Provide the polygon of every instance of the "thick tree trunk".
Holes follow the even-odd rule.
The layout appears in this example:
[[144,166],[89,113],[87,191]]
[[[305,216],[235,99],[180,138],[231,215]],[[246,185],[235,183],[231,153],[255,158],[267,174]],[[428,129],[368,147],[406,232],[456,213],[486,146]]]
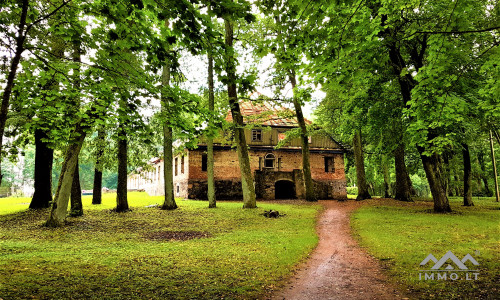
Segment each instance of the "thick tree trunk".
[[[163,167],[164,175],[164,202],[160,209],[167,210],[172,210],[177,208],[174,195],[173,174],[173,142],[172,129],[168,121],[165,121],[163,127],[163,131],[164,169]],[[167,88],[170,84],[170,66],[169,62],[166,62],[162,71],[162,85]],[[169,100],[165,92],[161,94],[161,109],[164,117],[166,118],[169,112],[168,110]]]
[[474,204],[472,200],[472,169],[470,157],[470,153],[468,145],[464,143],[463,145],[462,143],[463,149],[462,149],[464,168],[464,206],[473,206]]
[[412,201],[411,194],[410,186],[409,177],[405,164],[405,147],[403,143],[399,144],[394,153],[395,161],[395,173],[396,177],[395,192],[395,199],[402,201]]
[[383,154],[385,155],[382,155],[382,168],[384,183],[384,189],[383,194],[384,192],[384,198],[389,198],[391,197],[390,188],[390,180],[389,165],[389,161],[387,155]]
[[366,182],[366,179],[364,165],[364,158],[362,149],[361,136],[361,130],[357,130],[354,135],[353,139],[354,159],[355,157],[356,173],[358,190],[358,194],[356,200],[372,199],[368,190],[368,186]]
[[490,129],[490,144],[491,156],[493,165],[494,177],[495,191],[496,202],[499,202],[500,195],[499,190],[498,180],[496,164],[496,160],[494,150],[493,139],[492,132]]
[[82,195],[80,182],[79,169],[79,164],[78,159],[77,161],[73,177],[73,181],[71,191],[71,197],[70,195],[71,205],[70,216],[75,217],[84,215],[83,214]]
[[424,169],[425,170],[432,196],[434,200],[434,212],[451,212],[451,207],[450,207],[445,187],[443,185],[444,181],[442,177],[442,169],[440,165],[440,159],[439,155],[435,153],[430,156],[424,155],[424,149],[418,145],[417,148],[420,154]]
[[[124,124],[120,124],[118,135],[118,172],[117,195],[116,200],[117,204],[116,208],[116,212],[124,212],[129,210],[127,194],[127,174],[128,176],[127,168],[128,162],[127,135],[124,127],[123,129]],[[124,104],[125,100],[122,100],[122,105]]]
[[[305,201],[317,201],[316,194],[314,190],[314,184],[312,178],[310,167],[309,141],[305,120],[303,116],[302,108],[300,104],[299,99],[295,97],[295,93],[294,92],[293,102],[296,114],[298,124],[301,131],[302,159],[302,167],[304,179],[305,191],[306,195],[305,196]],[[293,89],[295,89],[296,85],[296,79],[294,70],[291,70],[289,78]]]
[[118,173],[117,196],[117,203],[116,212],[124,212],[129,210],[127,194],[127,143],[126,136],[122,135],[118,142]]
[[104,144],[105,132],[102,130],[98,130],[97,145],[96,159],[96,163],[94,172],[93,193],[92,204],[98,205],[102,203],[102,156],[104,152],[103,150]]
[[[209,135],[207,142],[207,171],[208,189],[207,194],[208,196],[209,208],[215,208],[216,206],[215,188],[214,175],[214,162],[213,141],[213,137]],[[208,55],[208,77],[209,97],[208,101],[209,111],[213,113],[215,104],[214,93],[214,80],[213,61],[213,57],[210,48]],[[209,121],[210,122],[209,126],[213,126],[211,117]]]
[[490,197],[494,195],[493,194],[489,187],[488,178],[485,174],[487,173],[486,170],[484,158],[484,153],[482,150],[478,152],[478,157],[477,155],[479,165],[481,170],[481,172],[480,177],[483,183],[486,196]]
[[45,225],[49,227],[58,227],[63,225],[67,214],[69,198],[70,198],[74,172],[76,168],[78,157],[86,135],[80,126],[77,126],[76,132],[73,136],[77,137],[75,142],[70,144],[66,152],[64,161],[62,165],[61,171],[57,188],[50,215]]
[[233,121],[234,135],[236,143],[242,183],[243,197],[243,208],[256,208],[256,197],[253,176],[251,172],[249,156],[244,131],[244,124],[239,105],[237,96],[236,77],[236,66],[234,61],[233,44],[233,24],[227,19],[225,19],[225,34],[226,56],[226,71],[228,79],[227,89],[228,91],[228,98],[231,110]]
[[[25,32],[26,22],[29,5],[29,0],[23,0],[22,3],[21,13],[18,28],[18,33],[15,40],[16,42],[16,46],[14,56],[12,59],[11,63],[7,77],[7,81],[2,95],[2,100],[0,110],[0,154],[3,149],[3,138],[7,117],[10,98],[14,84],[14,80],[16,76],[18,68],[24,49],[24,44],[26,37]],[[0,161],[0,186],[2,181],[3,175],[1,169],[1,159]]]
[[52,177],[53,155],[53,151],[43,139],[48,138],[45,132],[37,128],[34,135],[35,137],[35,155],[34,178],[34,193],[29,208],[34,209],[48,208],[52,199]]
[[[434,202],[434,211],[439,212],[446,212],[451,211],[447,197],[446,190],[442,184],[443,180],[440,168],[440,159],[441,159],[437,153],[433,153],[430,157],[423,154],[425,149],[417,145],[418,152],[419,151]],[[402,70],[407,68],[406,62],[402,56],[398,47],[395,42],[390,42],[388,45],[388,53],[389,59],[393,68],[393,73],[398,79],[401,95],[405,106],[408,106],[412,98],[411,93],[412,89],[418,84],[409,72],[402,76],[401,75]],[[424,65],[423,54],[427,46],[427,39],[423,39],[421,42],[420,56],[414,58],[416,62],[415,66],[418,71]],[[427,136],[427,140],[432,140],[432,133]]]

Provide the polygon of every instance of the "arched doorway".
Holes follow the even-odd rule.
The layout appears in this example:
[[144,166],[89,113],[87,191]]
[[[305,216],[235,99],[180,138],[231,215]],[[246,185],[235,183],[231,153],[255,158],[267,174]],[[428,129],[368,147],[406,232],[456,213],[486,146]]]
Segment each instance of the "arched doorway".
[[296,197],[295,186],[294,182],[287,180],[280,180],[275,183],[275,199],[295,199]]

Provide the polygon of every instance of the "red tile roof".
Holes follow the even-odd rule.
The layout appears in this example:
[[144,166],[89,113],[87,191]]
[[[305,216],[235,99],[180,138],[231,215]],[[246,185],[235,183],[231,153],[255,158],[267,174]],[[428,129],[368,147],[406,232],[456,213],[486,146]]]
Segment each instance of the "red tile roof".
[[[258,102],[247,101],[243,102],[240,102],[240,109],[246,124],[253,124],[266,126],[287,127],[298,127],[298,123],[295,116],[295,112],[288,108],[265,102]],[[225,118],[227,122],[232,122],[232,116],[230,110]],[[311,124],[311,121],[305,119],[306,124]]]

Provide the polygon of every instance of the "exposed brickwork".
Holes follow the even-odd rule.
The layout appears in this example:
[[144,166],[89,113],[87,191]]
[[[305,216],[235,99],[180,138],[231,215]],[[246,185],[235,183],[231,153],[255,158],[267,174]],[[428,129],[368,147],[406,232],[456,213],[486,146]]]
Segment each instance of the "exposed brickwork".
[[[288,180],[295,183],[295,193],[298,198],[303,198],[304,192],[302,174],[302,157],[300,151],[274,150],[270,151],[256,150],[249,150],[252,173],[256,182],[256,193],[258,198],[265,199],[275,199],[275,183],[280,180]],[[346,199],[343,154],[319,153],[310,153],[311,171],[318,195],[322,199]],[[228,199],[241,198],[241,177],[236,150],[224,149],[215,149],[214,154],[214,175],[216,183],[216,195],[218,199]],[[206,188],[207,172],[202,170],[202,159],[203,149],[189,151],[189,163],[188,198],[206,199]],[[275,157],[274,169],[265,169],[265,156],[271,152]],[[325,156],[334,158],[335,172],[325,172]]]

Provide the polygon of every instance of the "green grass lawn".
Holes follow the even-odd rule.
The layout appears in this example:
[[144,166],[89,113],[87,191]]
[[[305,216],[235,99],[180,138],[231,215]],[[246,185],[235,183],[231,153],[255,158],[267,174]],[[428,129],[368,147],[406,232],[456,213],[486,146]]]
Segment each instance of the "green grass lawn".
[[[407,288],[410,294],[420,299],[497,299],[500,294],[500,205],[494,202],[494,198],[479,198],[474,197],[475,207],[462,207],[460,198],[450,198],[453,212],[448,214],[436,214],[432,212],[432,201],[418,201],[414,203],[406,203],[384,200],[368,200],[367,205],[362,207],[352,215],[351,224],[362,246],[366,247],[367,251],[383,262],[392,278],[397,282]],[[480,264],[477,268],[479,272],[478,280],[419,280],[420,262],[432,253],[438,260],[448,251],[452,251],[460,260],[467,254],[471,254]],[[430,269],[433,263],[429,263],[425,269]],[[467,263],[469,268],[474,266]]]
[[[203,201],[178,200],[179,210],[165,211],[144,206],[162,202],[162,197],[150,197],[143,193],[129,193],[129,201],[132,211],[125,213],[114,213],[109,210],[115,206],[115,194],[105,194],[102,205],[91,205],[91,196],[83,196],[85,216],[77,218],[68,218],[69,224],[63,228],[51,229],[41,226],[48,216],[48,210],[38,212],[26,210],[30,199],[16,198],[0,198],[0,291],[0,298],[5,299],[181,299],[251,298],[262,297],[275,288],[284,277],[288,277],[296,264],[307,256],[317,243],[315,232],[315,217],[320,209],[320,205],[259,203],[257,209],[241,209],[242,203],[228,202],[219,202],[217,209],[207,209],[208,203]],[[164,234],[180,231],[201,234],[207,238],[180,241],[158,239]],[[272,207],[287,215],[278,219],[268,219],[259,214]]]

